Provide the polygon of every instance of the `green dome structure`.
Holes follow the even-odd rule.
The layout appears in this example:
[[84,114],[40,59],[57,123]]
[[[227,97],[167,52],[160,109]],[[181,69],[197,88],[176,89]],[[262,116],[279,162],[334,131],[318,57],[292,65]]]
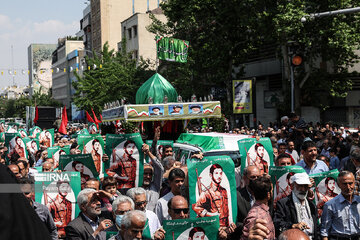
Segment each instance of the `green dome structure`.
[[153,98],[152,99],[152,103],[155,104],[159,104],[164,102],[164,97],[167,96],[167,102],[177,102],[177,99],[178,95],[175,89],[164,77],[157,73],[156,73],[143,84],[138,90],[136,94],[136,104],[148,104],[149,102],[149,97]]

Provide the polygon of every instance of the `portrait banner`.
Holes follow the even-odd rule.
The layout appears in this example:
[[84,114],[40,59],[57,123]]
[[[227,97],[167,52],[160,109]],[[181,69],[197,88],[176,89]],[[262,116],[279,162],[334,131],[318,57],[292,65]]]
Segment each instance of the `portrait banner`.
[[77,141],[78,139],[79,149],[84,154],[91,154],[93,161],[100,178],[103,177],[104,173],[104,165],[102,159],[104,152],[104,141],[101,135],[99,134],[84,135],[82,134],[78,136]]
[[87,129],[89,134],[96,134],[98,133],[98,129],[95,123],[89,122],[88,125],[88,129]]
[[166,233],[165,236],[165,240],[218,240],[218,233],[220,225],[219,222],[219,216],[214,216],[212,217],[208,217],[188,219],[164,220],[163,227]]
[[240,114],[244,113],[249,114],[253,113],[252,91],[252,80],[233,80],[233,113],[236,114]]
[[89,135],[89,133],[87,129],[86,128],[82,128],[84,129],[78,131],[70,136],[72,137],[70,138],[76,138],[80,135]]
[[[163,158],[165,154],[164,150],[164,146],[171,146],[173,149],[173,145],[174,141],[170,140],[159,140],[157,141],[156,150],[156,157],[157,155],[158,159],[162,159]],[[153,140],[146,140],[146,144],[151,148],[153,143]],[[145,158],[146,162],[149,162],[149,158],[147,155]]]
[[80,173],[81,183],[81,187],[83,188],[87,180],[91,178],[98,178],[99,174],[96,170],[94,163],[90,154],[77,154],[75,155],[60,155],[59,162],[59,170],[65,171],[78,172]]
[[323,208],[326,202],[337,196],[337,195],[341,193],[341,190],[337,184],[337,178],[339,173],[340,172],[336,169],[330,171],[314,174],[309,175],[309,177],[314,179],[316,187],[312,188],[315,194],[314,204],[315,203],[317,207],[319,220],[321,219]]
[[41,132],[42,131],[40,127],[36,126],[34,126],[34,127],[30,129],[29,133],[29,137],[32,138],[39,138],[39,136]]
[[134,133],[132,134],[106,134],[106,144],[105,153],[109,156],[110,160],[105,163],[105,167],[107,175],[115,177],[118,183],[118,189],[126,189],[141,186],[143,179],[143,166],[144,156],[142,150],[141,150],[143,142],[140,133]]
[[76,199],[78,195],[81,190],[80,185],[80,174],[77,172],[64,172],[60,173],[52,172],[40,173],[35,173],[35,201],[43,204],[47,206],[53,218],[59,234],[61,236],[65,236],[65,228],[69,223],[72,220],[77,217],[80,211],[78,206],[76,203]]
[[19,128],[19,123],[9,122],[7,125],[6,132],[9,133],[17,133]]
[[5,132],[6,128],[5,125],[5,120],[0,120],[0,133]]
[[29,154],[35,154],[39,149],[39,140],[35,138],[34,139],[28,138],[30,137],[26,137],[24,138],[23,139],[23,140],[26,146],[26,148]]
[[238,141],[239,150],[241,157],[241,174],[244,170],[246,166],[253,165],[257,166],[260,170],[261,174],[265,173],[269,173],[269,167],[273,165],[273,150],[271,142],[269,138],[260,138],[258,142],[255,138],[245,138],[247,139],[242,139]]
[[211,157],[205,157],[201,160],[197,159],[188,159],[187,161],[189,182],[190,210],[191,208],[190,215],[192,218],[199,217],[210,217],[215,215],[219,215],[220,226],[224,226],[228,227],[231,223],[236,223],[237,211],[237,205],[236,184],[233,160],[227,156],[213,156]]
[[25,129],[22,128],[18,130],[18,132],[21,136],[23,139],[27,137],[28,137],[28,135]]
[[17,153],[20,157],[25,158],[27,158],[28,157],[25,143],[21,137],[22,136],[18,133],[5,133],[5,146],[9,147],[8,148],[8,151],[6,156],[8,161],[14,153]]
[[60,165],[59,164],[60,155],[69,155],[70,153],[70,145],[67,145],[62,148],[60,146],[56,146],[47,148],[48,156],[48,158],[52,158],[54,161],[54,168],[56,168]]
[[53,128],[51,129],[47,129],[42,131],[39,136],[39,141],[40,145],[42,145],[46,147],[52,147],[54,144],[54,130]]
[[274,195],[273,193],[274,202],[274,206],[276,206],[276,202],[281,199],[288,196],[291,192],[291,177],[296,173],[301,173],[306,171],[300,166],[281,166],[283,167],[275,166],[270,166],[269,174],[270,174],[272,182],[274,187],[273,186]]
[[5,142],[5,132],[1,132],[0,135],[0,142]]

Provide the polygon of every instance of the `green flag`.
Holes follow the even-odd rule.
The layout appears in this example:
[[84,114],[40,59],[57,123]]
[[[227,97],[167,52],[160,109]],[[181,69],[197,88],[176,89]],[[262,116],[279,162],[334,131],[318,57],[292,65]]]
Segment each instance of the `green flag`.
[[187,58],[189,46],[189,42],[188,41],[172,38],[165,37],[161,37],[157,36],[156,39],[157,50],[158,58],[162,60],[180,62],[184,63],[187,62]]
[[143,142],[141,137],[139,133],[132,134],[106,134],[106,153],[111,160],[106,162],[106,172],[109,176],[113,176],[117,179],[118,185],[118,189],[126,189],[136,187],[142,185],[143,177],[143,162],[144,158],[142,150],[141,150]]
[[65,172],[61,173],[51,172],[42,173],[44,172],[35,174],[35,201],[43,204],[47,206],[53,218],[59,234],[60,235],[65,236],[65,228],[71,220],[77,217],[80,211],[78,206],[76,203],[76,199],[80,191],[80,176],[78,172]]
[[218,239],[218,233],[220,225],[219,224],[219,216],[214,216],[212,217],[196,218],[190,219],[164,220],[163,227],[166,233],[165,236],[165,240],[190,240],[194,239],[209,240],[214,240]]
[[269,173],[269,166],[273,166],[273,150],[271,142],[269,138],[260,138],[258,142],[255,138],[245,138],[247,139],[242,139],[238,141],[239,150],[241,157],[241,172],[243,172],[245,168],[250,165],[256,165],[260,170],[261,174],[265,173]]
[[[188,159],[187,164],[188,168],[190,204],[191,208],[190,216],[193,218],[198,217],[208,217],[219,213],[220,226],[224,226],[228,227],[231,223],[236,223],[237,211],[236,183],[235,178],[234,164],[231,158],[227,156],[214,156],[212,157],[205,157],[201,160],[197,159]],[[216,196],[217,200],[213,198]]]
[[322,213],[323,207],[327,201],[328,201],[335,197],[339,194],[341,193],[341,189],[338,187],[337,182],[337,178],[339,173],[337,169],[335,169],[330,171],[314,174],[309,175],[309,177],[314,179],[315,183],[314,191],[315,193],[315,198],[314,200],[317,207],[319,220],[320,220]]
[[274,188],[274,195],[273,193],[274,201],[274,206],[276,206],[276,202],[281,199],[288,196],[291,192],[291,179],[290,179],[294,174],[299,173],[305,172],[305,170],[300,166],[281,166],[283,167],[275,166],[270,166],[269,175],[270,173],[271,178]]
[[99,176],[97,171],[96,170],[94,163],[90,154],[77,154],[75,155],[60,155],[59,164],[59,170],[80,172],[81,180],[81,184],[82,188],[83,188],[87,180],[91,178],[96,178]]
[[89,134],[85,135],[81,134],[82,135],[78,135],[78,140],[79,148],[83,154],[87,154],[87,153],[91,154],[94,163],[97,171],[99,174],[100,178],[102,178],[104,173],[104,168],[103,164],[102,159],[104,152],[104,141],[101,135],[99,134]]

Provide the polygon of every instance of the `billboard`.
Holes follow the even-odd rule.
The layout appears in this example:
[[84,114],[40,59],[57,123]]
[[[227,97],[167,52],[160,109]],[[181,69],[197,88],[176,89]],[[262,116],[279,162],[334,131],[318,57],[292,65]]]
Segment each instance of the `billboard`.
[[35,91],[39,91],[40,87],[42,90],[42,92],[47,93],[49,88],[51,88],[52,84],[52,74],[51,70],[52,60],[52,53],[57,49],[57,44],[31,44],[28,48],[28,64],[30,73],[29,74],[29,86],[32,86],[30,92],[31,96]]
[[233,113],[237,114],[244,113],[249,114],[253,113],[252,92],[252,80],[233,80]]

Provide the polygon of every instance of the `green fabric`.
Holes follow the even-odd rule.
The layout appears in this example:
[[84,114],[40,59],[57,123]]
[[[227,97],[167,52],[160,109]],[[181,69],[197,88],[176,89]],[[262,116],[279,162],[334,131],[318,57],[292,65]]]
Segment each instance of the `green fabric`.
[[42,131],[40,127],[36,126],[32,128],[31,128],[29,132],[30,132],[29,137],[34,138],[39,138],[40,132]]
[[194,239],[189,237],[189,234],[192,229],[196,227],[203,230],[205,233],[205,237],[198,239],[210,240],[214,240],[218,239],[219,223],[219,216],[210,217],[191,219],[184,219],[168,220],[164,220],[163,227],[166,233],[165,236],[165,240],[183,240]]
[[189,47],[189,42],[184,40],[172,38],[165,37],[161,37],[157,36],[156,38],[157,50],[158,59],[169,61],[172,61],[184,63],[187,62],[188,51]]
[[48,158],[52,158],[54,161],[54,165],[57,166],[59,165],[59,161],[60,155],[62,155],[64,151],[65,155],[69,155],[70,153],[70,145],[67,145],[62,148],[60,146],[56,146],[47,148],[48,156]]
[[[224,208],[224,215],[219,216],[227,220],[228,224],[232,223],[236,223],[237,215],[237,198],[236,191],[235,170],[234,163],[230,157],[226,156],[213,156],[209,157],[204,157],[202,160],[198,159],[188,159],[187,162],[188,170],[190,205],[190,218],[205,217],[199,214],[202,214],[203,210],[212,211],[209,205],[208,201],[215,201],[208,197],[214,194],[208,191],[214,183],[210,171],[211,167],[216,167],[216,169],[221,169],[216,165],[220,165],[222,169],[222,178],[219,185],[225,190],[228,201],[228,212]],[[198,205],[203,209],[201,212],[195,212],[195,204],[200,201],[200,197],[206,199],[206,203]],[[225,194],[221,194],[221,198],[225,197]],[[223,210],[217,209],[219,214]],[[225,220],[222,225],[225,227]],[[220,195],[220,191],[215,193]],[[215,214],[216,212],[210,212]],[[227,216],[225,214],[228,213]]]
[[179,137],[177,141],[179,143],[185,143],[193,145],[200,147],[205,151],[220,149],[225,149],[222,137],[207,136],[191,134],[186,133],[182,133]]
[[16,141],[18,137],[19,138],[21,139],[21,147],[24,153],[24,157],[27,158],[28,158],[28,154],[26,150],[26,146],[24,141],[19,133],[5,133],[5,145],[8,149],[8,151],[6,155],[6,160],[8,160],[12,157],[10,156],[15,153],[15,146],[17,145]]
[[74,161],[75,162],[79,162],[83,164],[84,166],[84,171],[81,177],[82,179],[82,183],[84,183],[83,179],[87,180],[89,176],[90,178],[94,177],[97,178],[99,175],[97,171],[96,170],[91,154],[77,154],[75,155],[60,155],[59,162],[59,169],[65,171],[71,171],[71,172],[75,171],[72,165]]
[[[276,205],[276,202],[281,199],[287,196],[291,191],[289,184],[289,179],[293,174],[305,172],[305,170],[300,166],[282,166],[284,167],[276,166],[270,166],[269,171],[273,185],[273,191],[274,205]],[[288,173],[292,173],[289,175],[288,177]]]
[[177,100],[178,95],[174,87],[163,77],[160,74],[156,73],[143,84],[138,90],[136,94],[136,104],[148,104],[149,98],[150,97],[152,97],[153,101],[154,104],[163,103],[165,95],[167,96],[168,100],[168,102],[176,102]]

